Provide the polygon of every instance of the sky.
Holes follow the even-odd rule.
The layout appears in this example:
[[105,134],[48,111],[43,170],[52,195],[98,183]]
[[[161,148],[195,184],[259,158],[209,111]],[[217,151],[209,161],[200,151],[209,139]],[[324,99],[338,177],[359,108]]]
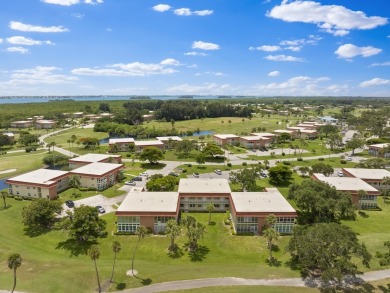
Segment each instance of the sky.
[[0,96],[107,95],[188,95],[293,96],[390,96],[390,33],[388,0],[173,0],[0,0]]

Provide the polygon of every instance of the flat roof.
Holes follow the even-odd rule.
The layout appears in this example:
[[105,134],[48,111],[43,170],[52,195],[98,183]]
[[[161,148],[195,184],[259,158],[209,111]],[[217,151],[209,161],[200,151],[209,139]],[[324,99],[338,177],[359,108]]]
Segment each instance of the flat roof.
[[176,212],[178,204],[179,196],[178,192],[129,192],[126,197],[118,208],[116,212]]
[[358,178],[365,179],[382,179],[385,177],[390,177],[390,173],[388,170],[384,169],[373,169],[355,168],[343,168],[343,169],[352,175]]
[[377,144],[369,145],[369,147],[384,148],[388,146],[390,146],[390,143],[380,143],[382,144]]
[[14,123],[32,123],[32,121],[27,120],[23,120],[21,121],[12,121],[11,124]]
[[16,181],[26,183],[37,184],[50,185],[56,182],[52,180],[58,177],[65,175],[69,173],[68,171],[53,170],[47,169],[40,169],[20,175],[10,178],[6,181]]
[[214,134],[213,136],[221,139],[234,138],[238,138],[239,136],[232,134]]
[[301,133],[317,133],[317,130],[314,130],[305,129],[301,130]]
[[227,179],[218,179],[196,178],[185,178],[180,180],[178,191],[180,193],[230,193],[231,191],[229,184]]
[[167,141],[171,140],[176,141],[182,141],[182,138],[178,136],[166,136],[162,137],[156,137],[157,140],[162,141]]
[[267,188],[267,192],[232,192],[231,196],[236,212],[272,212],[276,213],[287,212],[296,212],[295,210],[283,196],[276,188]]
[[293,127],[295,126],[288,126],[287,128],[290,130],[305,130],[305,127],[301,127],[297,126]]
[[98,176],[103,175],[118,168],[123,166],[123,164],[103,163],[97,163],[99,162],[95,163],[88,164],[70,171],[70,173],[84,174],[89,175],[94,175]]
[[152,140],[148,141],[134,141],[135,146],[152,146],[156,145],[160,146],[164,145],[163,142],[162,142],[158,140]]
[[274,130],[275,133],[290,133],[290,134],[294,132],[290,130],[283,130],[277,129],[279,130]]
[[276,135],[272,133],[262,132],[260,133],[251,133],[251,135],[253,135],[263,137],[267,137],[267,136],[271,137],[275,137]]
[[113,139],[109,139],[109,144],[122,143],[134,143],[134,138],[111,138]]
[[73,158],[72,158],[67,161],[74,162],[91,162],[89,163],[99,162],[108,158],[111,157],[116,158],[121,156],[119,155],[112,155],[100,154],[96,154],[90,153],[92,154],[88,154]]
[[363,190],[367,192],[378,192],[378,190],[373,187],[359,178],[349,177],[327,177],[324,175],[320,173],[314,173],[313,176],[314,176],[319,180],[330,185],[335,187],[337,189],[335,190],[344,191],[354,191]]
[[263,139],[271,139],[269,138],[264,138],[260,136],[243,136],[239,138],[242,139],[250,141],[259,141]]

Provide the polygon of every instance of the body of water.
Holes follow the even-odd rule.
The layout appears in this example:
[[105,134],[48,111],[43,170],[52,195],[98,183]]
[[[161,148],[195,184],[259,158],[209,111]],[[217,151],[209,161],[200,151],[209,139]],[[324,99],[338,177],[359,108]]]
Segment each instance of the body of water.
[[4,189],[8,187],[6,183],[4,182],[8,179],[0,179],[0,190]]
[[[62,96],[64,97],[59,96],[55,96],[51,97],[47,96],[38,97],[37,95],[32,97],[0,97],[0,104],[6,104],[37,103],[45,103],[51,101],[61,100],[65,100],[70,99],[68,100],[83,101],[112,101],[119,100],[136,101],[136,99],[131,99],[131,96]],[[175,100],[180,99],[179,96],[150,96],[150,100]],[[190,99],[182,99],[185,100],[199,100],[214,99],[218,99],[218,96],[194,96]],[[245,97],[232,97],[235,98],[247,98]],[[251,98],[256,98],[254,97],[248,97]]]

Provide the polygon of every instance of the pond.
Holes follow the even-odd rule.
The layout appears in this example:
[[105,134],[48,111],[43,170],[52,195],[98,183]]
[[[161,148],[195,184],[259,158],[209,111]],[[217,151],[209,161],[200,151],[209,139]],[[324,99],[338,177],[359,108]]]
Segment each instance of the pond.
[[8,187],[6,183],[4,182],[8,179],[0,179],[0,190],[4,189]]
[[[200,136],[204,135],[202,136],[210,135],[215,133],[216,132],[212,131],[204,130],[206,131],[193,132],[192,136]],[[185,137],[189,135],[187,135],[182,135],[182,137]]]

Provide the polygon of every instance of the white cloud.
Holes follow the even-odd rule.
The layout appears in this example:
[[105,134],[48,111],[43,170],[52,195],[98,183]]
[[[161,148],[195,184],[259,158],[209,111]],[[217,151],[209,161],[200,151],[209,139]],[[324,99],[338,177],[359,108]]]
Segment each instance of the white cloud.
[[78,13],[72,13],[74,14],[70,14],[74,17],[79,18],[83,18],[84,16],[84,14]]
[[281,55],[269,55],[263,58],[272,61],[279,61],[296,62],[302,62],[306,61],[302,58],[294,57],[295,56]]
[[[48,4],[52,4],[65,6],[69,6],[77,4],[81,3],[80,2],[80,0],[40,0],[43,2]],[[101,4],[105,1],[102,0],[84,0],[83,2],[86,4],[94,5]]]
[[353,58],[357,56],[368,57],[379,54],[382,50],[371,46],[363,47],[358,47],[352,44],[344,44],[346,45],[341,45],[335,52],[335,53],[339,58],[343,58],[348,59]]
[[51,45],[55,44],[50,41],[43,41],[35,40],[21,36],[14,36],[6,39],[8,43],[14,44],[17,45],[25,45],[29,46],[34,45],[41,45],[46,44]]
[[263,45],[264,46],[255,47],[251,47],[248,49],[253,50],[257,50],[269,52],[272,52],[281,50],[281,47],[279,46]]
[[271,72],[270,73],[269,71],[268,76],[272,77],[276,77],[280,75],[280,72],[278,71],[273,71]]
[[206,71],[208,72],[198,73],[194,74],[197,76],[206,75],[221,76],[227,76],[227,75],[221,72],[216,72]]
[[298,76],[289,79],[284,82],[280,83],[275,83],[263,84],[255,86],[256,91],[264,95],[280,95],[303,96],[308,95],[317,96],[346,93],[349,85],[336,85],[338,84],[329,85],[323,84],[329,81],[329,78],[325,77],[314,78],[306,76]]
[[153,10],[160,12],[164,12],[170,10],[171,8],[172,7],[166,4],[159,4],[154,6],[153,5]]
[[68,29],[62,26],[52,26],[48,27],[29,25],[31,24],[25,24],[21,22],[13,21],[9,22],[9,27],[14,30],[22,31],[27,32],[35,32],[50,33],[65,32],[69,31]]
[[193,52],[195,51],[191,52],[184,53],[184,55],[189,56],[207,56],[207,54],[202,52]]
[[0,40],[0,44],[3,43],[3,39],[1,37]]
[[6,51],[11,52],[15,52],[19,53],[24,54],[28,53],[30,51],[26,48],[22,47],[8,47],[6,50]]
[[370,66],[390,66],[390,61],[386,62],[378,63],[374,63]]
[[358,85],[361,87],[379,86],[382,85],[390,85],[390,80],[387,80],[379,78],[373,78],[373,79],[366,81],[363,82]]
[[174,14],[181,16],[189,16],[193,15],[202,16],[207,16],[213,14],[213,11],[211,10],[207,10],[191,11],[191,9],[189,8],[181,8],[173,10]]
[[388,22],[387,18],[376,16],[368,17],[363,11],[354,11],[339,5],[322,5],[318,2],[297,0],[292,2],[284,1],[279,5],[274,7],[271,11],[267,12],[267,16],[282,20],[288,22],[297,22],[312,23],[317,25],[322,30],[337,36],[341,36],[349,33],[350,30],[357,29],[363,30],[376,28],[376,27],[387,24]]
[[178,71],[174,69],[167,66],[174,66],[181,65],[179,62],[173,59],[167,59],[158,64],[149,64],[137,62],[130,63],[126,64],[120,63],[106,66],[105,68],[76,68],[71,71],[74,74],[82,75],[103,76],[142,76],[159,75],[172,74]]
[[192,49],[212,50],[219,50],[220,48],[220,46],[218,44],[202,42],[203,41],[194,41],[192,45]]
[[54,74],[57,71],[62,69],[54,67],[37,66],[37,67],[30,69],[14,70],[10,77],[12,79],[6,83],[13,85],[24,84],[61,84],[72,83],[79,79],[76,77],[58,74]]
[[170,58],[166,59],[160,62],[160,64],[165,65],[178,66],[183,65],[180,62],[174,59]]
[[168,93],[177,94],[193,94],[206,95],[212,94],[216,95],[226,93],[227,90],[231,89],[231,86],[228,84],[204,83],[206,84],[198,85],[183,84],[179,85],[170,87],[166,89]]

